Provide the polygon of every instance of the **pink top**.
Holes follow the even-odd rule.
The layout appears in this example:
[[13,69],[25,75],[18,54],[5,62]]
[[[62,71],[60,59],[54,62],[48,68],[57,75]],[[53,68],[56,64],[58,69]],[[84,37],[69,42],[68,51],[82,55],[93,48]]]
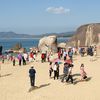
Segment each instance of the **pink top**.
[[80,73],[82,77],[86,76],[86,72],[84,71],[84,67],[80,67]]

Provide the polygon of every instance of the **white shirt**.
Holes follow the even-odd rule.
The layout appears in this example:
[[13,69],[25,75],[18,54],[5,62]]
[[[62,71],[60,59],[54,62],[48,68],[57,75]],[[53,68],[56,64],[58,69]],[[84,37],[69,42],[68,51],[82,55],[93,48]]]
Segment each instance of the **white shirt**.
[[55,64],[53,70],[56,71],[57,71],[57,66]]

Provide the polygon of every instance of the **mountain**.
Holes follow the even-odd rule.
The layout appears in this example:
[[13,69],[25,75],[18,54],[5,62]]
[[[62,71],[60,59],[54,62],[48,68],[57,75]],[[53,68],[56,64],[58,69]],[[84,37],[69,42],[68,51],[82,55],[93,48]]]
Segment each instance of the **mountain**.
[[18,34],[14,32],[10,31],[8,32],[0,32],[0,38],[40,38],[45,36],[56,35],[58,37],[71,37],[74,33],[75,32],[70,32],[56,33],[49,33],[38,35],[34,35],[22,34]]
[[33,35],[22,34],[18,34],[14,32],[10,31],[8,32],[0,32],[0,38],[33,38]]
[[52,35],[56,35],[58,37],[72,37],[75,32],[73,31],[69,32],[65,32],[59,33],[49,33],[41,34],[40,37],[48,36]]

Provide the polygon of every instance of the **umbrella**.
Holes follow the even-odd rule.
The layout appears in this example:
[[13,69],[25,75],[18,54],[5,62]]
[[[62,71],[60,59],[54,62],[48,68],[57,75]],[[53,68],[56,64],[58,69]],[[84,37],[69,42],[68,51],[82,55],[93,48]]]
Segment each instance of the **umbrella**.
[[69,59],[70,60],[65,60],[65,63],[73,64],[71,63],[73,62]]
[[60,59],[56,58],[52,60],[53,63],[58,62],[59,65],[61,63]]

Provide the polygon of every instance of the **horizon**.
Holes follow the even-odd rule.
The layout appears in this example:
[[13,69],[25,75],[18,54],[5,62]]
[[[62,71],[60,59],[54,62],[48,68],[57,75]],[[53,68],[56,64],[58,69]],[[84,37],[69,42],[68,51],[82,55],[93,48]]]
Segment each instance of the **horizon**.
[[58,33],[65,32],[74,31],[80,26],[85,24],[94,23],[99,23],[100,19],[99,17],[100,15],[98,12],[98,9],[100,9],[100,5],[99,7],[100,1],[98,0],[86,0],[82,1],[78,0],[69,0],[38,0],[34,1],[30,0],[12,0],[6,1],[2,0],[1,2],[0,0],[0,14],[1,12],[0,19],[0,32],[3,32],[12,31],[19,34],[29,34],[38,35],[48,33]]

